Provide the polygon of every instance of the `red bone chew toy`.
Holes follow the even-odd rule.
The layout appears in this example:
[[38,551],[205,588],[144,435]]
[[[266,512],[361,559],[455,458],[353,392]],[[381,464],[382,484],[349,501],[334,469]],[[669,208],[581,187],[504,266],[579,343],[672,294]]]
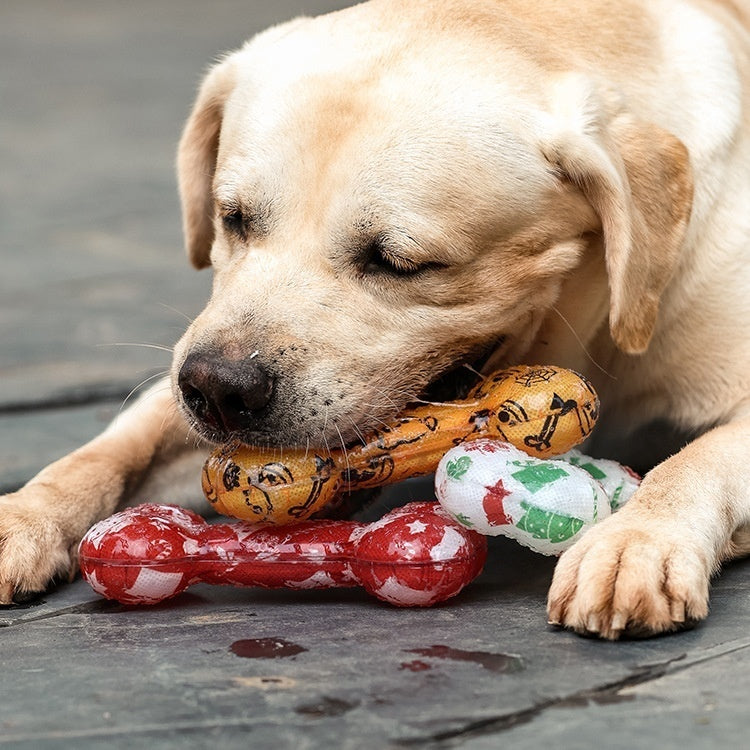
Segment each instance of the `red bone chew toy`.
[[152,604],[174,596],[196,582],[275,588],[317,589],[360,585],[378,598],[398,606],[429,606],[454,596],[480,573],[487,555],[486,538],[457,524],[435,503],[413,503],[390,512],[371,525],[350,521],[307,521],[284,527],[262,527],[244,522],[209,525],[197,514],[176,506],[146,504],[117,513],[92,527],[80,544],[79,553],[82,575],[97,593],[125,604]]

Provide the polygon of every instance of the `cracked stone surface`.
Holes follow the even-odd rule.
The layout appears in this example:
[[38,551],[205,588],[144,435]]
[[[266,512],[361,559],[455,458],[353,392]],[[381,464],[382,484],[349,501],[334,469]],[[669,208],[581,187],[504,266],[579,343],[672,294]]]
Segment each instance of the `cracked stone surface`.
[[[739,743],[746,711],[750,641],[743,626],[750,614],[746,566],[732,565],[715,584],[712,615],[707,624],[688,632],[655,640],[602,643],[546,628],[542,603],[553,563],[504,540],[494,540],[487,569],[481,578],[456,600],[431,610],[400,610],[376,603],[359,590],[309,593],[195,587],[170,603],[148,608],[125,607],[97,599],[83,582],[61,588],[35,606],[0,612],[3,664],[13,680],[0,708],[1,742],[36,748],[68,743],[76,747],[132,747],[134,742],[160,747],[202,747],[212,737],[231,748],[250,741],[261,747],[496,747],[500,740],[531,749],[548,740],[562,747],[598,747],[604,731],[612,747],[650,746],[699,748],[718,740]],[[44,693],[44,712],[35,704]]]
[[[361,591],[274,592],[198,586],[160,607],[130,608],[102,601],[80,580],[25,606],[0,610],[0,747],[36,748],[204,748],[215,742],[226,748],[429,748],[650,747],[686,749],[745,745],[750,666],[750,564],[730,564],[714,584],[710,619],[693,630],[653,640],[603,643],[552,630],[545,625],[544,602],[554,563],[505,540],[493,540],[486,572],[458,598],[431,610],[400,610],[378,603]],[[242,0],[91,3],[84,0],[30,0],[0,6],[0,254],[0,491],[14,490],[41,467],[99,432],[138,383],[169,367],[169,348],[208,295],[210,276],[193,272],[183,258],[173,165],[175,143],[199,78],[209,60],[265,26],[303,12],[315,13],[347,4],[333,0]],[[390,503],[429,493],[429,483],[412,483],[380,501],[374,516]]]

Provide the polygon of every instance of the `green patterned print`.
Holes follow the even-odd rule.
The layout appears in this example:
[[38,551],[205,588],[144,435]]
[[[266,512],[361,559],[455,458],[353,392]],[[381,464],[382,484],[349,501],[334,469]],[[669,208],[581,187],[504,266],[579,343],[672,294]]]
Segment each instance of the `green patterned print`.
[[619,509],[620,504],[620,500],[622,493],[624,489],[624,483],[621,482],[615,489],[610,499],[610,506],[612,513]]
[[472,464],[472,460],[469,456],[465,455],[453,460],[452,460],[447,463],[446,470],[447,475],[452,479],[457,480],[461,480],[463,476],[467,473]]
[[578,518],[547,511],[532,505],[525,501],[521,501],[521,506],[526,513],[520,520],[517,525],[520,530],[528,532],[536,539],[545,539],[555,543],[563,542],[571,538],[580,531],[585,522]]
[[607,478],[607,474],[594,464],[592,463],[586,463],[582,464],[579,462],[578,467],[586,471],[595,479],[599,481]]
[[593,503],[593,522],[596,523],[598,519],[598,515],[599,511],[598,506],[598,497],[596,489],[593,487],[591,487]]
[[574,466],[581,468],[591,475],[592,477],[598,481],[607,478],[607,474],[593,462],[582,463],[582,459],[588,458],[584,456],[571,455],[564,458],[567,462]]
[[458,514],[453,514],[453,516],[459,523],[468,528],[473,528],[475,524],[464,514],[460,513]]
[[534,461],[525,462],[519,461],[512,461],[513,464],[520,467],[525,467],[520,471],[511,474],[511,476],[520,482],[529,492],[533,494],[561,478],[569,475],[562,467],[553,465],[549,463]]

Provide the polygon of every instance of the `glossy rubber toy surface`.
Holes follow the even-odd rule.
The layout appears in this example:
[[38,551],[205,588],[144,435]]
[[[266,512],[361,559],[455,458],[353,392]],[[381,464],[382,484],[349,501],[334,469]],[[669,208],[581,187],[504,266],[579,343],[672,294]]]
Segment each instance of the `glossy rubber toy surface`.
[[304,521],[293,526],[273,527],[237,522],[210,525],[195,513],[176,506],[146,504],[117,513],[92,527],[79,545],[79,556],[82,575],[100,595],[127,604],[153,604],[176,595],[197,582],[250,587],[311,589],[362,586],[375,597],[398,606],[430,606],[457,594],[482,571],[487,552],[486,538],[459,525],[436,503],[413,503],[393,511],[371,525],[350,521]]

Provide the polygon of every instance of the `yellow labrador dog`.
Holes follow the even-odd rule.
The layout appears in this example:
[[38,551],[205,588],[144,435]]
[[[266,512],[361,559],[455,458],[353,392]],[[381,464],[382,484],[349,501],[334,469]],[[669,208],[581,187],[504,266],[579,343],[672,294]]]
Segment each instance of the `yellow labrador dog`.
[[428,397],[438,380],[464,362],[489,368],[523,361],[562,364],[588,374],[602,395],[607,450],[614,456],[637,428],[664,419],[696,438],[651,470],[629,506],[591,531],[559,560],[549,595],[549,622],[611,639],[628,632],[659,633],[707,616],[709,580],[724,560],[750,552],[750,27],[750,4],[744,0],[374,0],[318,19],[299,19],[265,32],[214,67],[205,79],[179,145],[179,178],[188,251],[196,267],[212,266],[215,277],[212,299],[176,347],[171,387],[156,387],[91,443],[45,469],[24,488],[0,501],[0,599],[38,590],[72,566],[77,543],[90,525],[122,504],[167,487],[173,499],[178,475],[186,476],[193,496],[199,483],[195,432],[208,442],[228,438],[280,445],[348,444],[416,397]]

